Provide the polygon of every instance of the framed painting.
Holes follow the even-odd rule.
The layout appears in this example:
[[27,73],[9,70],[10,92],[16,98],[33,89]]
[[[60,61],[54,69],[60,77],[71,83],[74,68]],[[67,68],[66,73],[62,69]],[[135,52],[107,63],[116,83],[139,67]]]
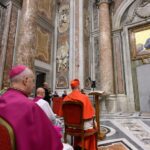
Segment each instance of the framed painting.
[[130,39],[130,43],[131,51],[132,60],[142,59],[149,58],[150,56],[150,25],[144,25],[142,26],[138,26],[140,27],[133,28],[129,30]]

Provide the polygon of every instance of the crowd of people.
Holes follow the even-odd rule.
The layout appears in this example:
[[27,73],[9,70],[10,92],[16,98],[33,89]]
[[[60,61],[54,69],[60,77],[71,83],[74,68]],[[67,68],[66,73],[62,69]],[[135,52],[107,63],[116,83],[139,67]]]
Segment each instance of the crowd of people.
[[[53,95],[48,87],[48,83],[44,81],[43,87],[38,87],[36,90],[36,96],[32,101],[28,98],[32,91],[35,86],[35,78],[33,73],[31,69],[26,66],[22,65],[14,66],[10,71],[9,76],[11,84],[9,88],[2,91],[0,98],[0,117],[4,118],[8,122],[10,123],[13,128],[15,134],[16,146],[16,150],[33,150],[31,149],[40,150],[42,149],[47,150],[60,150],[64,149],[73,150],[72,146],[62,143],[62,128],[63,128],[61,120],[57,118],[53,111],[51,107],[51,99],[54,97],[59,97],[59,96],[56,90]],[[76,99],[82,102],[84,107],[83,118],[86,119],[90,118],[96,114],[90,100],[83,90],[80,92],[80,81],[77,79],[72,80],[70,84],[72,91],[69,95],[65,90],[61,96],[64,101],[72,100]],[[94,136],[85,139],[85,149],[90,150],[96,150],[95,144],[96,140]],[[93,127],[93,122],[90,120],[84,124],[85,131]],[[82,146],[79,138],[76,143],[78,148]]]

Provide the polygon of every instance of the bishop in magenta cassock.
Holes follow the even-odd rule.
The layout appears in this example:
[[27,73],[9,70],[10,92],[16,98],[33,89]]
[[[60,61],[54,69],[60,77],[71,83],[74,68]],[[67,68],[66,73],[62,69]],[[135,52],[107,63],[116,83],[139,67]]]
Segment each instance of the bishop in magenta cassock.
[[10,78],[12,87],[7,90],[1,97],[0,95],[0,116],[10,123],[13,128],[15,134],[16,150],[62,150],[63,146],[61,142],[61,137],[48,118],[39,106],[37,105],[32,101],[28,99],[28,97],[32,90],[34,86],[34,77],[33,73],[30,69],[25,66],[21,65],[19,65],[11,69],[9,76],[10,76]]

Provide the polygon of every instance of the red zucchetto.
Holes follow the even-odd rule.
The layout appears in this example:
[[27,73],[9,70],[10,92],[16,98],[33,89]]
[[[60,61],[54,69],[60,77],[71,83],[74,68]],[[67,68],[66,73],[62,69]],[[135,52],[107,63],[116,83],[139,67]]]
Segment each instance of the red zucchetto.
[[27,67],[23,65],[19,65],[15,66],[11,69],[9,73],[9,77],[10,79],[18,75],[26,69]]
[[80,85],[80,81],[77,79],[73,79],[75,80],[72,80],[70,84],[72,88],[73,87],[74,88]]

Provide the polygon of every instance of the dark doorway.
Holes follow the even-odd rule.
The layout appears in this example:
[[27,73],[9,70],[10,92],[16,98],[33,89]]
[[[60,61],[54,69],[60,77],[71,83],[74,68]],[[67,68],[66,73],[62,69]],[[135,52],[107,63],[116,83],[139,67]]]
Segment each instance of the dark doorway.
[[46,77],[46,73],[41,72],[37,71],[36,74],[36,89],[39,87],[43,87],[43,83],[45,82]]

